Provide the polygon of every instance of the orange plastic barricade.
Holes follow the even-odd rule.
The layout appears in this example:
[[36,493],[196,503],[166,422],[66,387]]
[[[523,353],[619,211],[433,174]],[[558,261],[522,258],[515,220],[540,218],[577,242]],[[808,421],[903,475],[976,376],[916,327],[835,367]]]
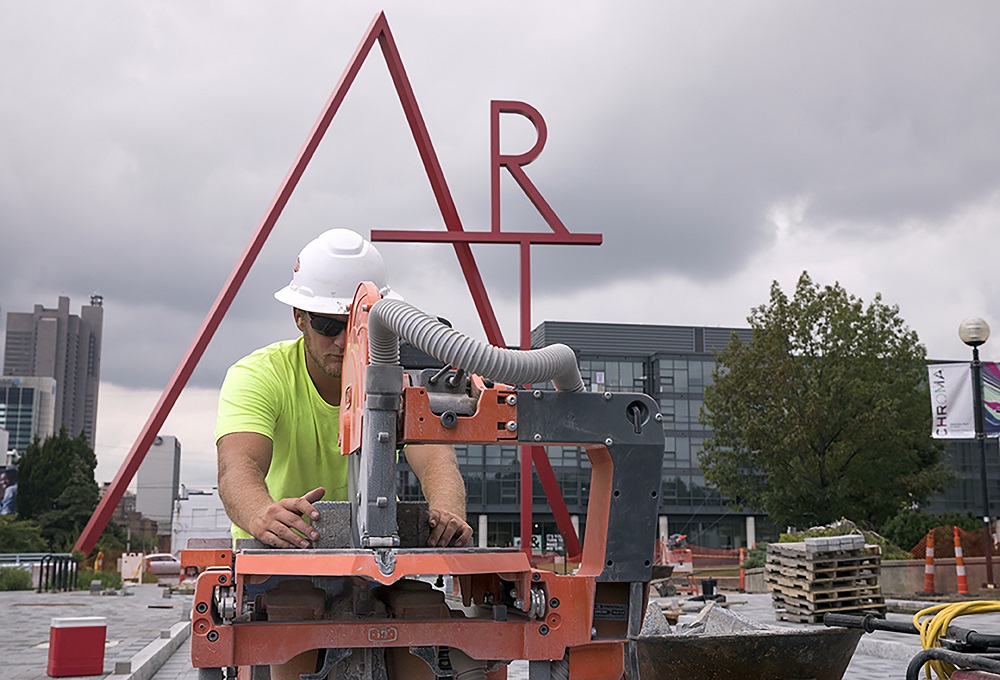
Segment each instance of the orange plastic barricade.
[[968,595],[969,593],[962,546],[958,528],[957,526],[953,526],[957,581],[958,589],[958,594],[963,595]]
[[934,529],[929,530],[926,539],[924,582],[923,593],[931,593],[935,592],[934,546]]

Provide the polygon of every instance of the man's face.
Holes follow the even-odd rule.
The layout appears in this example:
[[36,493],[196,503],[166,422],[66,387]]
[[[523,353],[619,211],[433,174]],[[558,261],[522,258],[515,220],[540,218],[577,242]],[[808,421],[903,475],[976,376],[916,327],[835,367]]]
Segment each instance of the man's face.
[[[296,314],[296,324],[303,334],[305,348],[308,358],[326,375],[333,378],[340,378],[342,374],[342,366],[344,349],[346,342],[346,326],[341,329],[337,323],[331,323],[327,320],[339,321],[346,325],[348,319],[348,315],[324,315],[298,310]],[[336,335],[327,335],[317,332],[317,327],[327,333],[336,333]]]

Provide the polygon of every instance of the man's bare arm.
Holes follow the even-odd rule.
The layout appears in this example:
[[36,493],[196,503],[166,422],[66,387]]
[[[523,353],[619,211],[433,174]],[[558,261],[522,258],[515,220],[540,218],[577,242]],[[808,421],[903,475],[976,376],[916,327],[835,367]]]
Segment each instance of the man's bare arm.
[[275,500],[271,498],[265,483],[265,476],[269,468],[273,449],[271,440],[264,435],[248,432],[238,432],[225,435],[217,441],[219,494],[228,515],[234,523],[267,545],[280,548],[309,547],[309,542],[294,532],[292,528],[313,540],[319,537],[315,530],[303,520],[303,515],[318,519],[318,513],[311,504],[323,498],[324,491],[322,487],[313,490],[301,497]]
[[465,546],[472,536],[472,528],[466,521],[465,487],[457,463],[453,447],[446,445],[407,445],[404,452],[407,461],[421,482],[421,487],[430,507],[429,521],[431,530],[427,545],[433,547],[450,545]]

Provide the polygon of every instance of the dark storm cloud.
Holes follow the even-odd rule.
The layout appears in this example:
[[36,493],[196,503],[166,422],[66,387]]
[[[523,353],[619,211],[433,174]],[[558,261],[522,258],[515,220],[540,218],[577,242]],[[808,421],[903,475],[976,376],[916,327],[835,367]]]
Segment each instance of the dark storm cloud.
[[[459,3],[419,9],[390,3],[386,12],[441,164],[466,229],[489,228],[489,99],[521,99],[538,108],[549,126],[549,144],[526,172],[571,231],[604,233],[605,246],[536,250],[533,281],[554,295],[671,273],[701,283],[730,277],[775,242],[769,212],[776,203],[802,199],[811,229],[837,224],[894,233],[905,220],[947,216],[1000,188],[995,142],[1000,136],[1000,83],[994,66],[1000,41],[1000,12],[992,4],[870,3],[768,3],[509,4],[488,9]],[[0,217],[5,258],[0,271],[0,303],[5,311],[30,309],[68,293],[77,307],[96,289],[106,300],[104,379],[128,386],[161,388],[172,372],[249,239],[373,15],[377,6],[99,2],[74,4],[11,4],[0,32],[0,79]],[[442,229],[442,221],[378,48],[371,54],[192,382],[214,386],[235,356],[293,331],[286,309],[269,296],[288,280],[297,250],[323,228]],[[490,291],[506,301],[516,296],[516,255],[477,247]],[[450,247],[384,246],[394,264],[421,252],[420,267],[458,272]],[[513,184],[504,180],[504,228],[546,229]],[[534,141],[530,127],[504,120],[504,152],[522,152]],[[392,280],[415,289],[423,274],[395,269]]]
[[[708,281],[739,267],[774,237],[763,227],[774,202],[805,197],[809,221],[896,225],[904,220],[942,218],[1000,188],[1000,161],[993,142],[1000,136],[1000,76],[991,67],[1000,35],[996,9],[979,4],[975,11],[893,3],[817,5],[757,3],[741,12],[744,25],[738,29],[723,20],[710,48],[665,42],[657,46],[637,39],[632,61],[648,65],[640,78],[622,78],[608,96],[619,115],[603,121],[598,139],[574,129],[575,166],[536,170],[565,221],[581,231],[600,230],[606,232],[606,248],[565,257],[595,273],[597,283],[622,276],[620,268],[599,266],[601,262],[625,262],[637,278],[666,268]],[[548,285],[575,285],[550,268],[542,276]]]

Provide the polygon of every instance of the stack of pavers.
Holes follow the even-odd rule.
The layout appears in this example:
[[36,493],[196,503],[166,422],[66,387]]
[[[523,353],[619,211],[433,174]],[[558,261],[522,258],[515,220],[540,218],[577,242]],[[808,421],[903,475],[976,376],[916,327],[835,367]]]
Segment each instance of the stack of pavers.
[[808,538],[803,542],[791,543],[773,543],[768,545],[765,572],[765,579],[772,596],[776,619],[804,623],[821,623],[823,615],[828,612],[853,613],[871,612],[884,617],[885,607],[879,583],[880,549],[877,545],[865,545],[864,536],[852,534],[843,536]]

